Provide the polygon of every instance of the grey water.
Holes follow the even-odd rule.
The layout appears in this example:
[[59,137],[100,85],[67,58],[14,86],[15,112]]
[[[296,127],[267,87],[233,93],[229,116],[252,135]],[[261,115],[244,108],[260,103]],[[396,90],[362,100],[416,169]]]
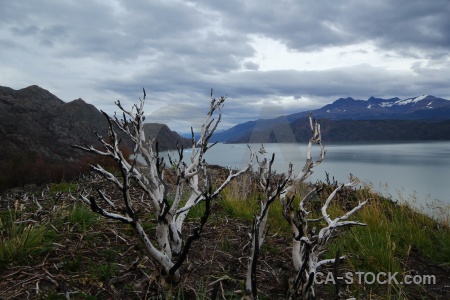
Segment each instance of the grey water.
[[[408,201],[414,206],[430,214],[436,214],[431,211],[430,205],[447,207],[446,216],[437,216],[448,220],[448,208],[450,204],[450,142],[416,142],[412,143],[353,143],[325,145],[327,153],[321,164],[314,168],[314,172],[309,181],[325,180],[327,172],[339,182],[344,183],[348,182],[350,173],[362,181],[371,185],[374,190],[396,201]],[[275,161],[272,168],[279,173],[287,171],[289,162],[293,163],[294,173],[298,173],[304,165],[306,157],[306,144],[295,144],[282,143],[264,145],[268,157],[275,152]],[[205,158],[208,163],[235,168],[242,168],[249,160],[250,152],[246,144],[217,144],[205,153]],[[312,151],[313,159],[317,158],[320,150],[316,145]],[[261,144],[249,144],[253,151],[257,152],[260,148]],[[188,159],[190,150],[186,150],[185,159]],[[168,153],[161,153],[162,156]]]

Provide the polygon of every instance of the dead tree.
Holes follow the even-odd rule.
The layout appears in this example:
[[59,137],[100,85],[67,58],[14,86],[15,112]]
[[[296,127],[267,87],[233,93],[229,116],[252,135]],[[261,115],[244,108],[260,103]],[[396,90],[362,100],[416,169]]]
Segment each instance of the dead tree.
[[254,299],[258,298],[257,288],[256,271],[257,263],[260,250],[264,242],[267,232],[266,228],[269,209],[271,204],[278,199],[280,194],[284,189],[289,180],[289,175],[282,174],[276,177],[272,170],[272,166],[275,159],[275,154],[273,153],[270,162],[266,156],[266,151],[263,144],[259,151],[261,158],[256,154],[256,158],[258,165],[258,171],[257,173],[260,187],[262,191],[261,195],[259,196],[260,208],[259,214],[255,214],[252,229],[251,253],[248,264],[245,285],[245,291],[246,295]]
[[[105,149],[100,151],[92,146],[73,146],[80,149],[97,155],[110,157],[114,159],[120,170],[120,175],[113,174],[99,165],[91,166],[94,171],[102,176],[121,193],[121,205],[125,208],[125,212],[121,212],[117,206],[105,192],[97,189],[97,195],[80,193],[79,198],[89,205],[93,211],[107,218],[117,220],[130,225],[142,242],[148,255],[161,266],[163,274],[168,282],[177,283],[180,279],[179,268],[185,260],[193,241],[199,237],[211,211],[211,202],[231,181],[251,168],[251,156],[249,164],[239,171],[234,172],[230,169],[228,177],[217,188],[213,189],[210,180],[204,155],[214,144],[210,145],[209,142],[221,119],[221,111],[226,97],[212,98],[206,119],[201,128],[199,140],[195,141],[192,128],[192,146],[189,164],[183,161],[183,148],[178,148],[178,159],[169,159],[172,166],[176,173],[176,184],[171,188],[174,192],[173,201],[169,202],[169,184],[165,177],[165,160],[159,156],[158,141],[146,139],[143,127],[144,121],[144,107],[146,95],[144,89],[144,95],[139,105],[134,105],[131,111],[124,109],[119,101],[115,101],[122,114],[122,119],[115,114],[112,118],[102,111],[109,124],[108,135],[110,143],[97,133],[97,137]],[[156,222],[153,240],[143,228],[140,214],[135,205],[138,199],[134,199],[129,191],[132,186],[140,190],[150,203]],[[183,238],[183,222],[192,207],[202,202],[205,202],[205,211],[198,226],[194,228],[185,241]],[[130,138],[134,146],[133,152],[134,160],[130,163],[119,148],[120,141],[114,128],[117,128]],[[138,165],[136,161],[137,157],[142,157],[145,162],[143,167]],[[187,201],[183,200],[183,196],[186,191],[191,194]],[[217,119],[212,118],[216,112]]]
[[[366,204],[367,200],[361,203],[343,216],[331,219],[327,212],[328,206],[338,192],[345,187],[353,186],[353,183],[339,186],[330,194],[321,209],[321,217],[316,219],[309,219],[310,212],[305,207],[318,192],[319,188],[315,187],[302,198],[297,208],[293,206],[296,191],[300,186],[313,172],[313,168],[321,163],[325,156],[326,152],[321,139],[320,125],[315,119],[314,122],[310,112],[309,119],[311,134],[307,147],[305,163],[299,175],[293,176],[293,163],[289,164],[288,172],[275,181],[271,169],[274,158],[268,163],[263,146],[260,152],[264,157],[260,162],[257,156],[259,167],[259,176],[264,199],[260,199],[261,211],[255,218],[252,231],[252,251],[249,262],[246,281],[246,294],[257,300],[256,267],[259,251],[266,233],[265,228],[270,204],[279,197],[283,210],[283,215],[289,224],[293,234],[293,242],[292,257],[295,274],[291,279],[288,295],[290,299],[314,299],[314,281],[319,267],[326,264],[334,264],[336,259],[320,259],[326,250],[327,243],[334,237],[338,228],[365,224],[355,221],[343,221]],[[317,235],[307,227],[310,222],[317,222],[325,220],[326,224]],[[317,160],[313,161],[311,152],[314,144],[320,146],[320,153]],[[340,259],[345,259],[343,255]]]
[[[356,225],[365,226],[365,224],[355,221],[344,221],[369,201],[361,202],[354,208],[342,216],[331,219],[327,211],[329,205],[339,191],[345,187],[349,187],[353,186],[353,182],[337,187],[328,197],[321,209],[321,217],[317,219],[309,219],[310,212],[305,208],[308,203],[318,191],[317,187],[313,188],[299,203],[298,208],[293,208],[294,193],[299,184],[311,175],[314,167],[321,163],[325,156],[326,152],[322,143],[320,125],[316,120],[313,121],[310,113],[309,119],[311,132],[312,135],[308,143],[306,155],[306,162],[301,171],[287,186],[280,195],[281,203],[283,207],[283,214],[290,226],[293,233],[293,242],[292,257],[294,269],[296,273],[295,277],[291,281],[291,286],[289,292],[289,298],[294,299],[315,299],[314,284],[317,273],[317,269],[322,265],[335,263],[337,259],[321,259],[321,256],[326,252],[327,244],[337,233],[337,229]],[[326,222],[325,226],[321,228],[318,234],[308,228],[309,222],[315,222],[325,220]],[[321,149],[319,157],[314,163],[311,152],[313,144],[317,144]],[[292,173],[292,165],[290,165],[289,172]],[[342,260],[346,256],[342,256],[338,259]]]
[[[283,204],[284,216],[291,226],[293,233],[293,245],[292,256],[294,269],[296,273],[290,282],[289,299],[315,299],[314,285],[318,269],[323,265],[337,263],[345,258],[345,256],[331,259],[322,259],[322,255],[327,251],[327,245],[336,234],[340,228],[358,225],[365,226],[366,224],[356,221],[345,221],[354,213],[360,209],[369,201],[367,200],[361,202],[350,211],[341,216],[331,219],[327,211],[331,201],[335,198],[336,194],[344,188],[353,187],[355,183],[351,182],[339,186],[330,194],[323,205],[320,210],[321,214],[319,218],[312,219],[308,218],[311,212],[305,208],[308,203],[318,191],[317,187],[311,190],[300,202],[298,208],[293,208],[293,196]],[[325,219],[325,223],[318,233],[309,229],[309,223],[321,221]]]

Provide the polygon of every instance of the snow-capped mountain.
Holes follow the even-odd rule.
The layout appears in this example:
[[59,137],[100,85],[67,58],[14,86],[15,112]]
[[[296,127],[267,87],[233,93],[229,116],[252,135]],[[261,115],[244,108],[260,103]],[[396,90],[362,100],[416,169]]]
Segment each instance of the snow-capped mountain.
[[[346,98],[341,98],[319,109],[312,111],[314,117],[322,120],[339,121],[339,127],[343,124],[342,122],[352,123],[354,126],[375,126],[375,125],[367,122],[376,120],[379,121],[394,120],[387,122],[380,122],[376,125],[382,131],[394,123],[399,126],[408,127],[410,132],[402,131],[403,138],[411,134],[409,140],[413,139],[417,134],[417,139],[423,139],[425,136],[418,136],[417,132],[429,132],[439,131],[440,136],[436,137],[429,136],[433,139],[450,139],[450,131],[436,130],[435,127],[441,122],[449,123],[450,117],[450,101],[445,99],[439,98],[429,95],[423,95],[417,97],[402,99],[398,97],[387,99],[372,97],[366,100],[356,100],[350,97]],[[264,137],[277,127],[279,132],[283,131],[282,126],[290,126],[292,130],[296,131],[298,120],[307,117],[309,111],[305,111],[271,119],[249,121],[235,126],[229,129],[214,135],[214,139],[222,142],[231,141],[248,142],[251,136],[253,137],[259,134]],[[400,121],[411,121],[412,123],[407,126]],[[263,141],[264,138],[256,140],[258,142]],[[355,125],[355,121],[362,123]]]
[[362,120],[385,119],[422,120],[437,121],[450,119],[450,101],[445,99],[439,98],[429,95],[423,95],[417,97],[404,99],[396,98],[386,99],[371,97],[367,100],[356,100],[352,98],[341,98],[332,103],[325,106],[313,112],[316,117],[338,120],[336,119],[347,119]]

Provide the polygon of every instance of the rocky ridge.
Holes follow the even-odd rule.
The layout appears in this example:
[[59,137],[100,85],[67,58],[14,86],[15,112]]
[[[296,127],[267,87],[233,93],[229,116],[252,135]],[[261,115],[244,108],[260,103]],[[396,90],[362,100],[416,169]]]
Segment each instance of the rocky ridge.
[[[77,99],[67,103],[63,101],[48,91],[36,85],[17,90],[0,86],[0,169],[0,187],[5,186],[27,183],[27,176],[32,176],[42,177],[40,169],[58,165],[58,169],[76,168],[76,162],[86,155],[82,151],[74,149],[70,146],[75,144],[100,146],[94,132],[106,137],[108,124],[103,114],[94,106],[81,99]],[[158,138],[161,151],[176,147],[177,142],[181,145],[188,146],[190,142],[169,129],[166,125],[151,123],[145,125],[145,130],[150,138]],[[124,144],[131,146],[127,139],[123,138]],[[11,177],[15,177],[14,182],[9,182]],[[58,173],[68,173],[61,169]],[[36,170],[27,170],[27,168]],[[45,175],[46,178],[51,175]]]

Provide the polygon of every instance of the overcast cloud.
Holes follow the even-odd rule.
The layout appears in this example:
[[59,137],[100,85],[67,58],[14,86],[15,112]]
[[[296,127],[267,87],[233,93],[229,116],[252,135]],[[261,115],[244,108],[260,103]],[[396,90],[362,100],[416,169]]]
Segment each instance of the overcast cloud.
[[113,101],[119,99],[128,107],[141,96],[142,86],[146,89],[149,101],[146,107],[150,121],[168,123],[173,129],[186,132],[196,117],[206,112],[211,88],[216,96],[228,95],[224,111],[222,129],[248,120],[308,110],[320,107],[340,97],[366,99],[371,96],[408,98],[424,94],[450,99],[450,0],[411,0],[273,1],[269,0],[251,1],[230,0],[224,1],[194,1],[82,0],[74,1],[64,0],[16,1],[0,0],[0,85],[18,89],[34,84],[41,86],[65,101],[80,98],[111,114],[115,109]]

